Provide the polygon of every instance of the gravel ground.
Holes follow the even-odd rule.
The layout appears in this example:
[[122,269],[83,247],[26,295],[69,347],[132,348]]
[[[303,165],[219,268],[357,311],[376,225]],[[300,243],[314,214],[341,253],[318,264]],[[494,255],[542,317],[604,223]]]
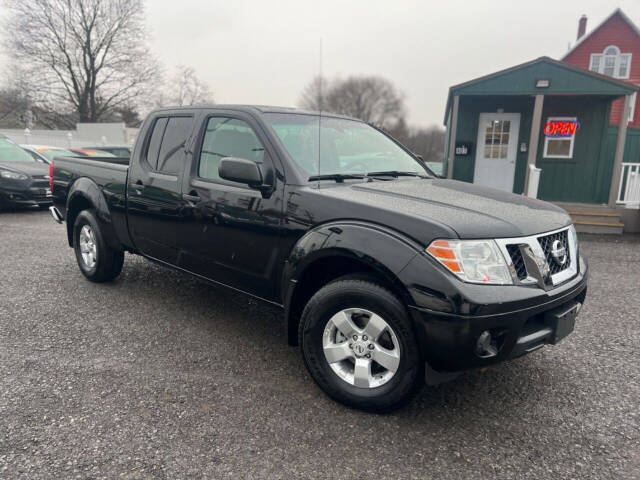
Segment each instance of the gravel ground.
[[298,349],[286,347],[280,311],[224,290],[128,255],[123,273],[114,284],[93,285],[80,275],[71,249],[66,247],[64,229],[54,223],[44,211],[0,213],[0,478],[143,478],[282,478],[397,478],[640,479],[640,237],[584,237],[581,244],[592,265],[589,293],[574,334],[559,345],[481,372],[468,372],[449,384],[424,389],[413,403],[392,415],[373,415],[345,408],[326,397],[315,385],[304,368]]

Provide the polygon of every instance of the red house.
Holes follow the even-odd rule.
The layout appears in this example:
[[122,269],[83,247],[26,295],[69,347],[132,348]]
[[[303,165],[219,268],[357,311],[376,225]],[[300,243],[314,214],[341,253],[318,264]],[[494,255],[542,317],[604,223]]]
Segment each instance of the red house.
[[[587,17],[583,15],[579,20],[577,42],[561,60],[575,66],[640,85],[640,30],[621,9],[617,9],[594,29],[586,34]],[[629,126],[640,128],[640,108],[638,104],[640,98],[634,98],[629,116]],[[623,100],[618,100],[613,103],[610,119],[612,125],[619,126],[623,108]]]

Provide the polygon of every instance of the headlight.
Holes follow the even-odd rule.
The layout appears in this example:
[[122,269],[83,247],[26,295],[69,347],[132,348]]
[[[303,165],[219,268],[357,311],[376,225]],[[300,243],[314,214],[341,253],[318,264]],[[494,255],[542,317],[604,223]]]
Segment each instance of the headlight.
[[28,176],[24,174],[4,170],[0,170],[0,177],[8,179],[17,180],[24,180],[28,179]]
[[448,270],[456,275],[465,282],[485,284],[498,284],[502,285],[513,284],[513,280],[506,262],[496,243],[492,240],[436,240],[426,249],[427,253],[440,263]]

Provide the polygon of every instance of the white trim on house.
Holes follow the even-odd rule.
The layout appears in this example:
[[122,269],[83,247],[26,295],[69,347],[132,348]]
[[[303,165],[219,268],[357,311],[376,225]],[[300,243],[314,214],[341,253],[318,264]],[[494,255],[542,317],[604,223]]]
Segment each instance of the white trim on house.
[[635,113],[635,109],[637,98],[637,92],[634,92],[631,96],[631,102],[628,120],[629,123],[632,123],[634,119]]
[[586,33],[579,39],[577,41],[561,59],[562,61],[573,52],[580,45],[588,38],[601,28],[605,24],[616,14],[620,14],[624,21],[634,30],[636,34],[640,37],[640,30],[623,11],[619,8],[617,8],[608,16],[593,29],[588,33]]
[[[622,79],[629,79],[631,67],[632,55],[631,53],[622,53],[619,47],[615,45],[609,45],[603,49],[602,53],[592,53],[590,56],[589,70],[601,74],[609,76],[613,78]],[[612,74],[606,72],[607,67],[606,63],[608,58],[613,58]],[[620,74],[620,70],[623,59],[626,59],[626,68],[624,76]],[[615,53],[607,53],[607,51],[614,49]]]
[[[573,153],[575,141],[575,133],[570,137],[564,137],[556,138],[545,136],[545,139],[543,153],[543,158],[569,159],[573,158]],[[548,154],[548,147],[550,142],[555,141],[567,141],[568,139],[570,142],[570,150],[568,155]],[[548,117],[546,123],[553,121],[577,121],[577,117]]]

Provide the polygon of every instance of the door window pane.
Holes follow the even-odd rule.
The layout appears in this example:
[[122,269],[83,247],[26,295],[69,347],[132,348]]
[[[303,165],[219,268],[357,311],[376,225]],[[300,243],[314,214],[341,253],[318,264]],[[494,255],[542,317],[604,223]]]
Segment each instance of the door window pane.
[[176,174],[180,172],[184,159],[184,152],[185,143],[191,131],[193,119],[192,117],[170,117],[168,121],[162,141],[156,170],[169,174]]
[[198,177],[214,180],[221,180],[218,173],[218,168],[221,158],[228,157],[235,157],[250,160],[262,165],[264,158],[264,148],[252,128],[245,121],[226,117],[212,117],[208,121],[200,155]]
[[486,127],[485,144],[485,158],[506,158],[508,153],[508,148],[510,133],[510,120],[494,120],[488,122]]
[[161,143],[167,122],[167,117],[161,117],[156,119],[150,139],[145,157],[148,164],[153,170],[157,170],[157,162]]

